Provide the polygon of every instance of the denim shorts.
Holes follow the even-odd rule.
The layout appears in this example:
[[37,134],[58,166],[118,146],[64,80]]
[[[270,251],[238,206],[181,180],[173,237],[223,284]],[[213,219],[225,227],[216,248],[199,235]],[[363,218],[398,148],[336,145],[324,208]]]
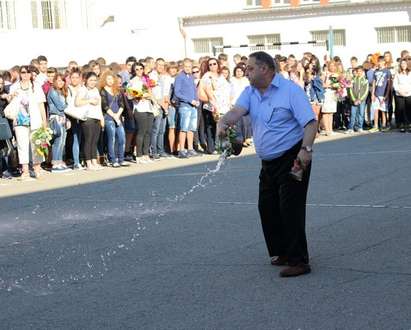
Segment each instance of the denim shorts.
[[180,131],[186,132],[189,131],[196,131],[197,129],[197,109],[194,107],[188,104],[182,103],[179,108],[180,124]]
[[168,113],[167,117],[168,127],[172,129],[175,129],[176,127],[176,109],[172,106],[171,105],[168,109]]

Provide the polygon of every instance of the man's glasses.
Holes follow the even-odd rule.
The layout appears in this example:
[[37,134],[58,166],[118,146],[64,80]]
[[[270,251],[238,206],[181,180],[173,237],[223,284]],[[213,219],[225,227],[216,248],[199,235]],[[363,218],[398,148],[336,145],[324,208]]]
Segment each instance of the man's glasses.
[[213,62],[209,63],[209,66],[217,66],[218,65],[217,62]]

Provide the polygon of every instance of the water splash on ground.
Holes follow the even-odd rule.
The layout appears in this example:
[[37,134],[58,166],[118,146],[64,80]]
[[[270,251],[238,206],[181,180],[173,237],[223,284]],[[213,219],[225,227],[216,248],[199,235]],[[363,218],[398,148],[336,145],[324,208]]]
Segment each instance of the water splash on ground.
[[[34,274],[23,274],[13,278],[5,276],[1,277],[3,272],[0,272],[0,291],[11,292],[15,290],[20,290],[31,295],[38,296],[53,294],[54,290],[61,286],[77,284],[83,281],[102,279],[110,269],[110,264],[117,255],[131,249],[141,235],[147,228],[144,222],[144,218],[156,216],[155,225],[159,225],[162,218],[172,211],[176,204],[183,202],[186,198],[197,190],[206,188],[212,181],[212,177],[216,175],[221,170],[227,159],[227,152],[223,152],[220,156],[214,169],[207,169],[206,173],[199,178],[196,184],[184,192],[177,195],[173,198],[167,198],[168,203],[161,202],[162,207],[158,207],[157,202],[150,206],[140,202],[136,205],[141,209],[137,218],[133,213],[137,207],[129,206],[127,209],[129,214],[133,214],[133,218],[135,222],[135,232],[131,234],[126,241],[116,243],[113,247],[105,249],[97,253],[89,253],[80,247],[74,248],[74,247],[59,251],[58,255],[50,256],[46,255],[42,271]],[[75,259],[79,269],[75,272],[68,274],[64,272],[63,265],[74,259]],[[68,218],[86,221],[89,217],[82,214],[73,214],[72,211]],[[104,210],[97,215],[107,218],[115,217],[116,212]],[[154,191],[150,193],[152,198],[159,198],[159,193]],[[37,204],[31,213],[35,215],[41,206]],[[92,213],[96,213],[97,206],[95,204],[92,209]],[[67,219],[68,215],[63,214],[62,217]],[[122,213],[127,213],[123,209]]]

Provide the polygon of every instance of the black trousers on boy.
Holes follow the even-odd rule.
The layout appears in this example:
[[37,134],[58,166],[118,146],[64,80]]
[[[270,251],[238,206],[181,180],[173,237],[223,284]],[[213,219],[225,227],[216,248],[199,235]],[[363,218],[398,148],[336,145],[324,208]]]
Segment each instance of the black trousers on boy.
[[300,263],[309,263],[309,258],[305,228],[306,208],[306,202],[311,168],[311,164],[305,171],[301,182],[292,178],[289,174],[294,162],[301,147],[301,141],[280,157],[270,161],[262,161],[262,167],[260,175],[258,208],[259,208],[263,231],[268,251],[270,257],[277,256],[283,256],[287,257],[290,265],[294,265]]

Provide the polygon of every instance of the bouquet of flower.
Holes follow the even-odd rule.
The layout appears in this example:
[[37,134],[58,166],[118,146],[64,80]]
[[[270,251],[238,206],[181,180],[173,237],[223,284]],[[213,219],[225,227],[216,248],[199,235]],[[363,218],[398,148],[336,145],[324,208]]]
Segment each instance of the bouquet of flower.
[[147,87],[151,89],[152,88],[156,87],[158,85],[156,80],[148,78],[146,82]]
[[130,97],[137,99],[141,99],[143,96],[145,94],[149,92],[149,89],[147,85],[141,81],[135,81],[132,85],[127,88],[127,92]]
[[32,144],[33,142],[35,146],[35,150],[37,154],[43,157],[47,157],[48,155],[48,151],[51,144],[50,141],[52,140],[53,136],[53,131],[49,128],[43,128],[43,127],[36,130],[32,133],[31,138]]
[[220,137],[217,145],[216,148],[219,153],[223,154],[227,157],[234,155],[236,156],[240,154],[242,150],[242,142],[239,138],[239,134],[237,131],[235,126],[233,127],[229,127],[227,130],[227,134],[224,138]]
[[347,87],[351,86],[350,85],[350,82],[343,76],[332,76],[330,77],[331,87],[334,91],[335,90],[337,96],[341,99],[347,96]]

